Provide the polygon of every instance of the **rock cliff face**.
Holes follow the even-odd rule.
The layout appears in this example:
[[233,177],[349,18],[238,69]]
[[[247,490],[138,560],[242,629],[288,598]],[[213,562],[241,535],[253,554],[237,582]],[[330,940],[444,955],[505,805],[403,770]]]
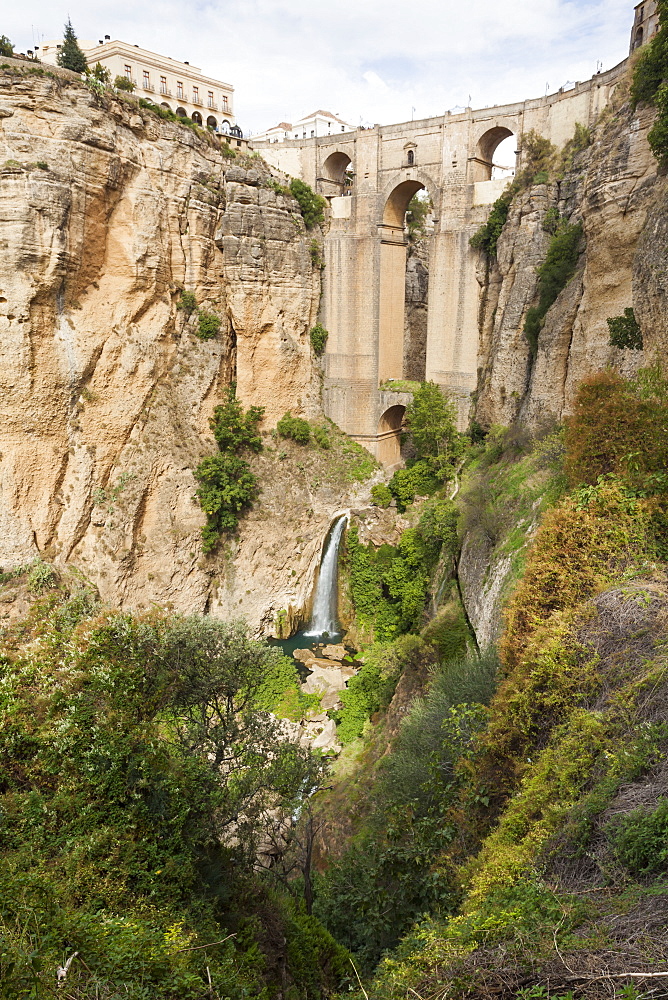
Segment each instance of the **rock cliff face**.
[[[0,565],[6,569],[38,556],[80,568],[110,602],[138,606],[165,601],[187,611],[232,610],[230,594],[237,553],[229,551],[203,561],[198,534],[205,517],[192,499],[196,486],[192,470],[215,446],[207,423],[227,384],[236,377],[240,398],[266,407],[267,428],[288,409],[313,417],[319,410],[319,379],[307,335],[318,311],[320,275],[312,265],[307,234],[295,201],[269,187],[267,167],[252,157],[229,158],[191,131],[126,103],[101,101],[78,82],[0,71],[0,364],[2,423],[0,427]],[[278,518],[261,525],[263,538],[254,537],[252,519],[236,547],[255,551],[255,563],[262,563],[261,547],[278,543],[288,553],[302,529]],[[253,581],[253,561],[245,551],[243,590],[233,606],[257,627],[267,611],[267,573]],[[220,336],[203,342],[194,335],[197,320],[177,309],[182,287],[194,292],[200,307],[221,317]],[[343,496],[330,494],[318,504],[306,537],[314,552]]]
[[[653,111],[624,107],[606,114],[594,133],[592,144],[575,158],[573,167],[560,183],[538,185],[516,198],[499,242],[497,262],[487,270],[481,261],[479,280],[484,289],[481,326],[477,420],[484,425],[506,424],[518,419],[532,427],[568,414],[581,379],[608,366],[629,375],[656,353],[666,324],[655,315],[656,309],[665,314],[665,288],[662,299],[650,285],[665,283],[661,254],[656,255],[656,239],[643,234],[647,228],[665,226],[665,217],[655,207],[662,185],[657,184],[656,165],[646,139],[653,120]],[[526,312],[536,302],[537,268],[544,260],[551,237],[542,226],[548,208],[557,208],[561,215],[584,224],[584,248],[577,271],[546,316],[534,360],[522,331]],[[623,351],[610,346],[606,318],[616,316],[632,305],[636,308],[645,336],[645,352]],[[646,261],[654,252],[652,278]]]

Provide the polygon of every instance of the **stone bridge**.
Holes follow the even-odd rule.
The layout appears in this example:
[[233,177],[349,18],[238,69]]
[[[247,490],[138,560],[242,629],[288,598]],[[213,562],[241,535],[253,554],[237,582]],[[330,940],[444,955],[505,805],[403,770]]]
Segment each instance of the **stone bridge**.
[[519,150],[523,134],[534,130],[560,148],[573,136],[576,122],[591,127],[609,100],[626,67],[626,60],[613,69],[551,95],[518,103],[386,126],[310,139],[255,146],[274,167],[305,181],[329,200],[331,219],[325,242],[321,320],[329,332],[325,355],[324,404],[327,415],[389,467],[399,462],[399,434],[409,395],[380,388],[389,380],[406,377],[404,341],[406,260],[405,211],[414,193],[425,188],[433,204],[433,231],[429,239],[429,274],[426,341],[421,377],[434,381],[458,401],[461,426],[466,424],[470,395],[477,383],[479,331],[478,322],[481,287],[476,277],[480,255],[469,247],[469,238],[486,219],[491,204],[500,196],[509,178],[492,179],[495,149],[512,135]]

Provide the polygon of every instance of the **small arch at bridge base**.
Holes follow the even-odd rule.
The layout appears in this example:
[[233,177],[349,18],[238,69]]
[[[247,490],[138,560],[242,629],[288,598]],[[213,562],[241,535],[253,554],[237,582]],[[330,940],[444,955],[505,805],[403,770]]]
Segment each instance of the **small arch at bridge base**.
[[379,420],[376,449],[376,458],[382,465],[391,470],[401,465],[401,434],[407,407],[401,404],[395,404],[385,411]]

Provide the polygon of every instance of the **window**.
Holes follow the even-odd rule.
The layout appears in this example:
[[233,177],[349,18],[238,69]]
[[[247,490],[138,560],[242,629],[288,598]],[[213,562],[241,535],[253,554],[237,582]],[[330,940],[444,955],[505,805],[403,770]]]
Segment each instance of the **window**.
[[131,65],[125,64],[124,69],[124,73],[125,77],[128,81],[132,79],[132,69]]
[[222,99],[223,103],[223,109],[226,110],[228,109],[228,99],[226,95],[224,95]]
[[150,78],[149,71],[143,70],[143,89],[150,89]]
[[192,91],[192,97],[193,103],[199,103],[199,90],[198,86],[193,86]]
[[313,131],[312,129],[310,134],[312,138],[313,136],[314,138],[315,133],[314,129]]
[[341,130],[342,132],[345,131],[345,126],[341,126]]
[[167,81],[166,77],[162,76],[160,78],[160,94],[167,94]]
[[209,109],[214,107],[214,96],[213,91],[208,91],[207,94],[207,101]]
[[407,153],[407,161],[408,165],[414,165],[414,150],[410,149],[409,149]]
[[182,81],[177,81],[177,98],[183,99],[183,85]]

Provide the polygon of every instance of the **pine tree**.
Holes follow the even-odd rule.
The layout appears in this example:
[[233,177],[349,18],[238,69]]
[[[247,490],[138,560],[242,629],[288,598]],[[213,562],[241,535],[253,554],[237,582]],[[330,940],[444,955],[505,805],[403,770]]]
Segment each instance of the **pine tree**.
[[65,28],[65,32],[62,46],[57,58],[58,65],[62,67],[81,74],[87,70],[87,61],[85,56],[79,45],[69,17]]

